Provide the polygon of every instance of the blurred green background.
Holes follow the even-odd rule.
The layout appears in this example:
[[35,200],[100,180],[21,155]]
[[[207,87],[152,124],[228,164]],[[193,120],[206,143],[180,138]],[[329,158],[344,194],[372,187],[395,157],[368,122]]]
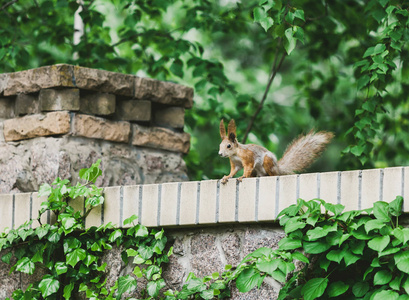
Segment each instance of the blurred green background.
[[[311,129],[333,131],[337,137],[320,160],[312,166],[311,171],[326,171],[406,165],[409,158],[409,106],[408,27],[409,21],[408,4],[403,1],[374,0],[370,1],[348,0],[319,1],[315,0],[286,1],[174,0],[117,1],[7,0],[0,3],[0,72],[11,72],[58,63],[66,63],[170,81],[195,87],[194,108],[187,111],[185,130],[191,134],[191,152],[185,157],[191,180],[220,178],[229,172],[229,161],[217,156],[220,139],[218,127],[221,117],[227,121],[234,118],[238,127],[238,139],[242,140],[247,129],[251,131],[246,142],[263,145],[280,157],[291,140]],[[74,15],[79,8],[85,31],[78,44],[73,44]],[[254,117],[273,72],[275,75],[259,113]],[[253,117],[254,125],[248,128]]]

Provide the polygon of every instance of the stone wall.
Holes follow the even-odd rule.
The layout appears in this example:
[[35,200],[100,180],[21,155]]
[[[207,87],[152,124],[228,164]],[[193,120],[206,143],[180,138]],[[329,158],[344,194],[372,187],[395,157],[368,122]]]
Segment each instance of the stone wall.
[[172,83],[105,71],[62,64],[13,73],[0,74],[0,193],[36,191],[42,183],[53,181],[57,176],[72,180],[75,184],[80,169],[88,167],[100,157],[102,161],[103,176],[96,183],[101,186],[123,185],[187,180],[187,171],[182,156],[189,151],[190,136],[183,132],[185,110],[193,106],[193,89]]

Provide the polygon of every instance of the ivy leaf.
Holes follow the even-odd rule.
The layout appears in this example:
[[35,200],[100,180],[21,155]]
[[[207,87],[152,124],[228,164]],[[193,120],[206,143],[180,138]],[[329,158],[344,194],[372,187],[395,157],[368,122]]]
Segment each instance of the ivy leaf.
[[54,267],[58,276],[59,275],[66,273],[68,269],[67,265],[63,262],[56,262]]
[[260,273],[258,272],[253,268],[249,268],[244,270],[243,270],[239,275],[236,280],[236,286],[241,293],[245,293],[249,291],[257,285],[261,277]]
[[154,298],[158,296],[161,289],[166,286],[165,281],[162,279],[155,281],[149,281],[147,285],[147,291],[150,296]]
[[200,293],[200,297],[202,297],[204,299],[209,299],[209,300],[214,298],[215,294],[213,289],[209,289],[211,290],[206,290]]
[[118,282],[118,293],[119,299],[120,299],[123,293],[131,292],[135,290],[137,287],[137,280],[130,275],[125,275],[127,276],[123,276],[119,277]]
[[312,300],[322,296],[328,284],[329,279],[325,278],[315,278],[310,280],[302,287],[301,292],[304,297],[304,300]]
[[6,254],[1,257],[1,261],[7,264],[11,264],[10,263],[12,256],[12,252],[10,252]]
[[84,249],[78,248],[73,251],[67,254],[66,258],[66,262],[67,264],[72,266],[73,267],[80,261],[85,259],[86,257],[86,252]]
[[63,297],[67,300],[71,299],[71,295],[72,291],[74,288],[74,282],[71,282],[71,283],[65,286],[64,289],[63,293]]
[[132,215],[132,216],[124,220],[123,223],[125,225],[131,224],[136,220],[138,219],[138,216],[134,215]]
[[147,237],[149,234],[148,229],[143,225],[138,224],[138,225],[135,226],[135,237]]
[[84,180],[95,183],[98,177],[102,175],[102,171],[99,167],[101,161],[99,158],[96,163],[92,164],[93,165],[89,168],[85,168],[80,170],[79,173],[79,177]]
[[328,288],[328,293],[329,297],[336,297],[343,294],[349,289],[349,285],[346,284],[342,281],[337,281],[332,283],[331,283]]
[[59,288],[60,284],[58,280],[54,279],[51,275],[45,275],[39,284],[39,290],[41,291],[42,295],[44,298],[49,296],[57,292]]
[[52,188],[49,184],[45,183],[46,184],[42,184],[39,189],[38,196],[39,197],[47,196],[47,197],[51,194],[52,190]]
[[146,260],[151,258],[154,252],[153,251],[150,247],[146,246],[141,246],[138,248],[138,252],[143,259]]
[[36,228],[35,230],[35,234],[37,235],[40,240],[48,233],[50,226],[49,224],[45,224],[41,226]]
[[33,274],[35,269],[35,264],[27,257],[25,257],[21,259],[16,263],[16,270],[18,271],[32,275]]

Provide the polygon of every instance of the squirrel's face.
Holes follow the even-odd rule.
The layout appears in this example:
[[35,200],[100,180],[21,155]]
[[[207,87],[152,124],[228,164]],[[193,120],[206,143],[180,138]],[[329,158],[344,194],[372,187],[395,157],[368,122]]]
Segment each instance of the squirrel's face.
[[234,138],[233,139],[227,138],[223,139],[220,145],[219,150],[219,155],[222,157],[230,157],[237,154],[237,141],[234,136]]

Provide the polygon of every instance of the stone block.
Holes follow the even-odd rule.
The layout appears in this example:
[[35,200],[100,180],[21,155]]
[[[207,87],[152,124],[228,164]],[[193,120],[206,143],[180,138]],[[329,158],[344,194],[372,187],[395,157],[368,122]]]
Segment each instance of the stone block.
[[166,127],[179,128],[183,128],[184,124],[185,108],[181,107],[165,107],[167,108],[162,108],[155,110],[154,115],[154,123],[160,126]]
[[81,95],[80,104],[80,111],[83,113],[98,115],[104,116],[105,115],[110,115],[115,113],[115,109],[116,97],[114,94],[102,93],[97,92],[95,93],[88,93]]
[[233,266],[237,266],[240,262],[241,258],[240,255],[240,251],[238,251],[240,248],[241,244],[239,235],[236,233],[232,233],[230,234],[226,234],[228,235],[221,239],[221,244],[226,260],[227,264],[229,264]]
[[0,75],[0,95],[2,95],[8,83],[9,79],[9,73],[3,73],[1,74]]
[[211,234],[204,233],[202,234],[197,234],[192,237],[190,242],[191,250],[191,262],[192,271],[195,275],[199,277],[203,277],[216,272],[222,273],[224,269],[224,265],[221,260],[221,255],[216,244],[216,237]]
[[77,88],[83,89],[90,90],[119,95],[130,97],[134,96],[133,95],[134,85],[134,75],[129,75],[101,70],[75,66],[74,65],[73,69],[76,85]]
[[73,134],[77,136],[81,136],[89,138],[102,139],[110,141],[127,143],[129,141],[130,131],[130,125],[128,122],[118,121],[111,121],[93,116],[80,114],[76,114],[74,120],[74,127]]
[[40,110],[43,111],[58,111],[63,110],[74,111],[78,111],[80,108],[80,96],[79,89],[42,89],[39,94]]
[[0,97],[0,120],[1,118],[8,119],[14,117],[14,99],[10,98]]
[[39,104],[38,97],[35,96],[31,94],[19,94],[16,96],[15,103],[15,114],[16,116],[20,116],[30,114],[36,114],[40,112],[39,109]]
[[137,99],[148,99],[160,103],[170,105],[181,106],[187,108],[191,108],[193,105],[193,89],[188,87],[169,82],[165,82],[147,78],[135,77],[135,92],[134,97]]
[[48,66],[12,73],[8,73],[3,79],[0,79],[0,86],[4,84],[3,92],[5,96],[16,95],[20,93],[30,93],[37,92],[43,89],[55,87],[75,87],[73,80],[73,66],[65,64],[58,64],[56,65]]
[[133,124],[133,130],[132,145],[156,148],[163,149],[170,151],[180,152],[184,153],[188,153],[190,146],[190,135],[186,133],[178,133],[168,129],[159,127],[146,127],[135,124]]
[[7,142],[27,139],[44,136],[67,134],[70,130],[70,116],[68,112],[51,112],[44,114],[32,115],[6,120],[4,122],[4,137]]
[[117,112],[116,117],[121,120],[128,121],[146,121],[146,122],[151,120],[151,101],[145,100],[121,100],[123,101],[118,101],[117,106]]

